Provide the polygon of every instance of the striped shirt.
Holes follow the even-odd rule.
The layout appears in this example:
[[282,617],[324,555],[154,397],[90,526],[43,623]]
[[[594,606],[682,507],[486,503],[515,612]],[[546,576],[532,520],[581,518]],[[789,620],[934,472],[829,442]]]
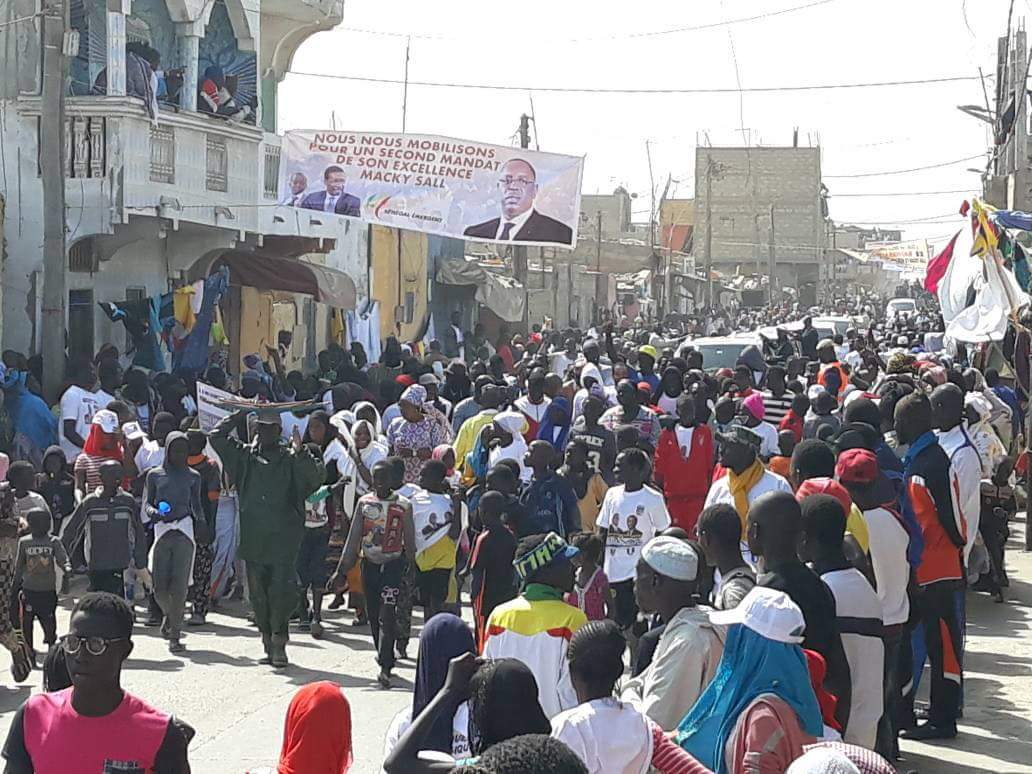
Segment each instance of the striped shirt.
[[772,392],[765,389],[762,393],[764,404],[764,414],[763,421],[771,424],[777,427],[786,414],[789,412],[795,393],[787,391],[780,397],[775,397]]

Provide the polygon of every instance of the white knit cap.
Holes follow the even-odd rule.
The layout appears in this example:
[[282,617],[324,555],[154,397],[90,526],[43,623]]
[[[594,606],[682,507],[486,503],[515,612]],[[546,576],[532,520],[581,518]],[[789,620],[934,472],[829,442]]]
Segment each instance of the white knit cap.
[[645,545],[641,552],[642,560],[658,574],[680,581],[694,581],[698,575],[699,558],[694,549],[683,540],[670,536],[660,536],[654,538]]

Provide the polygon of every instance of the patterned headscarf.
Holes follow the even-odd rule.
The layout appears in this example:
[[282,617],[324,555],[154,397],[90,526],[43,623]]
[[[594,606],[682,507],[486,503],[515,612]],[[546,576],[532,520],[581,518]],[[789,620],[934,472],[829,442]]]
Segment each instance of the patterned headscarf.
[[423,386],[416,384],[406,388],[399,399],[399,402],[405,402],[417,407],[422,407],[427,401],[427,391]]

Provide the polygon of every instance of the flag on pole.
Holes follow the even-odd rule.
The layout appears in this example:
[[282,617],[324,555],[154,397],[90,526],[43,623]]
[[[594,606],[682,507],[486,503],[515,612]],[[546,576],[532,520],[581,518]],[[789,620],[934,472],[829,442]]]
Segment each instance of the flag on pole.
[[931,293],[936,293],[938,289],[939,283],[946,273],[953,256],[954,251],[960,232],[958,231],[940,253],[933,258],[927,265],[926,274],[923,285],[926,290]]

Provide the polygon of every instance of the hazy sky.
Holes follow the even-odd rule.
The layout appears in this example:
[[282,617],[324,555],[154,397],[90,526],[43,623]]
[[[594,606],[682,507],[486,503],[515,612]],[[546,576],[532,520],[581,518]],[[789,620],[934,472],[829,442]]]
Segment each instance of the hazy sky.
[[[750,0],[694,1],[525,0],[517,5],[486,0],[346,0],[343,25],[309,39],[294,58],[293,71],[402,79],[407,35],[411,34],[410,80],[544,87],[629,88],[737,88],[736,70],[742,88],[922,79],[995,73],[997,37],[1005,33],[1009,0]],[[648,220],[650,181],[645,142],[650,141],[656,187],[672,174],[678,197],[692,197],[695,145],[743,145],[742,126],[752,144],[790,144],[793,127],[799,126],[801,141],[821,144],[825,182],[832,194],[831,215],[838,222],[869,223],[926,219],[954,213],[964,194],[835,198],[836,194],[901,193],[979,189],[979,176],[966,169],[985,166],[982,159],[915,173],[841,179],[832,177],[926,166],[986,153],[987,126],[955,109],[960,104],[985,104],[981,84],[975,80],[942,84],[784,93],[680,94],[581,94],[409,86],[407,130],[514,145],[519,115],[533,107],[541,150],[585,156],[584,193],[608,193],[618,184],[637,194],[637,219]],[[402,86],[288,75],[280,91],[280,128],[329,128],[333,112],[340,129],[394,131],[401,130]],[[704,29],[641,35],[769,13],[814,3],[810,7],[764,19]],[[936,238],[952,233],[952,223],[900,224],[907,236]],[[1015,0],[1014,27],[1032,17],[1031,0]]]

